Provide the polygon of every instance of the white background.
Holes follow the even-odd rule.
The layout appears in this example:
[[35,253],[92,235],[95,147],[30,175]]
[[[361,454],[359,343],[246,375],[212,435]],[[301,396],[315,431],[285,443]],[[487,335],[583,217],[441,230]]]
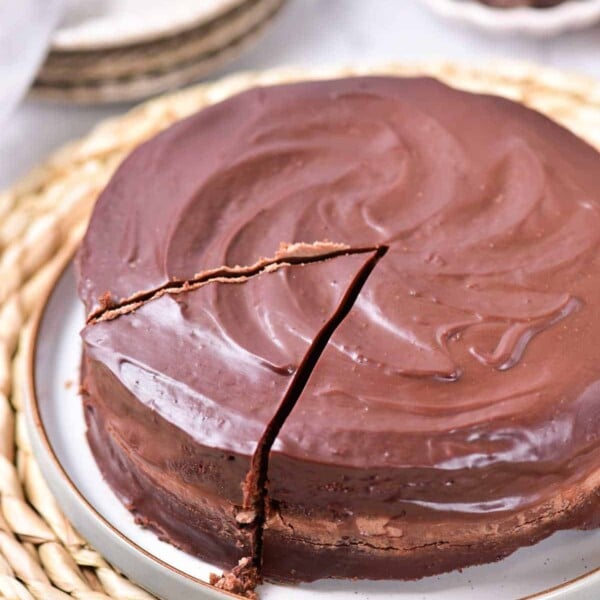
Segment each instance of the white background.
[[[245,69],[258,69],[287,64],[303,65],[346,64],[359,61],[371,63],[394,60],[418,60],[430,58],[451,58],[466,61],[481,61],[500,58],[521,59],[581,72],[600,78],[600,27],[581,32],[570,33],[544,40],[519,37],[500,37],[445,21],[433,15],[416,0],[290,0],[267,34],[249,52],[223,70],[219,74]],[[128,105],[115,105],[108,107],[79,107],[49,103],[27,99],[0,132],[0,188],[8,186],[51,151],[66,141],[84,134],[99,120],[127,109]]]

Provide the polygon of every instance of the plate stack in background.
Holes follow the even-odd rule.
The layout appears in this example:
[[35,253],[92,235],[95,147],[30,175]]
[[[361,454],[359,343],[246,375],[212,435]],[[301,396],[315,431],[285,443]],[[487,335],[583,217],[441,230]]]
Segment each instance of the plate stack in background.
[[283,5],[285,0],[174,0],[168,2],[151,2],[147,0],[93,0],[86,2],[71,0],[65,21],[53,37],[50,53],[34,84],[34,92],[39,96],[82,103],[104,103],[136,100],[187,84],[209,74],[237,56],[257,38]]

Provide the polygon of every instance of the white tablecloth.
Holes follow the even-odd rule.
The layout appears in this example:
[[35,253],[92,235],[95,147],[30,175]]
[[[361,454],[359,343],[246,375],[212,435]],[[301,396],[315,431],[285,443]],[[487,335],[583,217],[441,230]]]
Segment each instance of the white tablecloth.
[[[431,14],[416,0],[289,0],[288,4],[264,38],[249,52],[226,68],[220,74],[247,69],[261,69],[286,64],[305,65],[346,64],[358,61],[367,62],[398,60],[416,60],[440,57],[468,61],[504,58],[526,60],[586,73],[600,79],[600,28],[566,34],[545,40],[516,37],[499,37],[444,21]],[[0,132],[0,187],[7,186],[65,141],[84,134],[99,120],[126,110],[128,105],[104,107],[78,107],[55,104],[27,99]]]

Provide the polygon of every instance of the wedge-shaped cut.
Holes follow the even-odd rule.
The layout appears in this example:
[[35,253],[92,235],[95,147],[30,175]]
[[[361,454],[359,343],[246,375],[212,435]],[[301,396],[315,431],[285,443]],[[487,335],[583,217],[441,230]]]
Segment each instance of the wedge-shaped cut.
[[110,320],[96,322],[84,328],[84,393],[89,442],[103,474],[137,518],[176,545],[222,567],[231,568],[241,558],[255,554],[256,502],[244,497],[246,481],[257,446],[316,336],[335,312],[369,256],[359,253],[298,265],[281,265],[247,278],[213,280],[195,289],[167,293],[144,303],[135,310]]

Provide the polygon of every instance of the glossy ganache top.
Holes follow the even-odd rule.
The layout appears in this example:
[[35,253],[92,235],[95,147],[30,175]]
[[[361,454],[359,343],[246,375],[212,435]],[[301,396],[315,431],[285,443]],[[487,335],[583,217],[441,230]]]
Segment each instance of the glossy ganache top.
[[[545,117],[509,100],[457,91],[433,80],[367,77],[253,89],[187,118],[139,148],[126,160],[100,198],[78,258],[81,295],[90,311],[98,308],[100,296],[120,299],[224,265],[248,265],[275,252],[280,243],[331,241],[356,246],[387,244],[390,249],[372,274],[351,313],[333,337],[274,446],[274,454],[331,466],[429,469],[464,472],[475,467],[505,470],[504,482],[540,467],[552,483],[571,476],[598,450],[600,430],[600,157],[594,149]],[[300,275],[314,292],[310,312],[335,276],[335,260],[322,263],[323,274],[305,268]],[[270,331],[260,312],[243,310],[227,327]],[[476,512],[479,496],[455,501]],[[257,335],[252,344],[273,343],[273,335]],[[237,372],[244,366],[233,356],[228,368]],[[225,324],[218,305],[212,317],[217,324]],[[489,496],[480,502],[494,502],[492,484]]]
[[[93,368],[93,377],[116,381],[140,403],[151,410],[145,417],[151,422],[157,415],[187,434],[190,440],[207,447],[251,457],[266,426],[273,417],[291,379],[314,337],[336,308],[365,260],[365,255],[361,253],[300,265],[280,265],[246,277],[213,280],[189,290],[163,294],[126,314],[88,324],[82,331],[86,357],[102,369]],[[136,447],[153,464],[160,462],[160,455],[166,450],[158,443],[146,448]],[[123,429],[129,429],[128,435],[139,440],[145,437],[134,434],[136,429],[147,427],[147,422],[132,417]],[[110,388],[106,387],[102,394],[110,397]]]

